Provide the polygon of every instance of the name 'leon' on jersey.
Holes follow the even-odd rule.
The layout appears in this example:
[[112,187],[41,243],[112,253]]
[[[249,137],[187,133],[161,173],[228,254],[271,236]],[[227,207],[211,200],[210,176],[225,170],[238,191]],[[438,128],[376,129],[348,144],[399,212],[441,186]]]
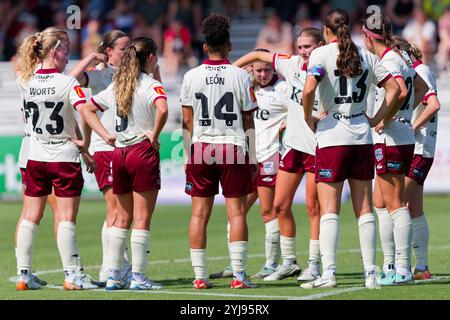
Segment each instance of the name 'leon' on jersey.
[[234,144],[242,147],[246,149],[246,137],[243,126],[242,116],[241,112],[251,111],[257,108],[255,103],[256,99],[253,91],[251,79],[248,73],[238,67],[231,65],[228,60],[206,60],[203,64],[187,72],[184,77],[181,90],[180,101],[182,106],[190,106],[193,108],[194,116],[192,143],[200,142],[220,144]]
[[76,138],[76,127],[77,125],[74,108],[78,105],[85,102],[85,96],[78,82],[75,78],[60,73],[55,69],[39,69],[26,84],[19,80],[17,82],[24,98],[24,106],[26,117],[31,122],[32,128],[29,159],[38,161],[51,162],[80,162],[79,152],[77,146],[69,139]]

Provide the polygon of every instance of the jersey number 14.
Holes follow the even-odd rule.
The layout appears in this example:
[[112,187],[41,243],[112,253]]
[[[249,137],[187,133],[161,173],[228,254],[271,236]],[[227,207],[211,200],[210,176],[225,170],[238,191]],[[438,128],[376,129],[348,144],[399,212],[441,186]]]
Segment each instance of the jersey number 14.
[[[220,120],[224,120],[227,126],[233,126],[233,122],[237,120],[237,114],[233,113],[234,109],[234,101],[232,92],[226,92],[219,100],[214,107],[214,117]],[[208,98],[204,93],[199,92],[195,94],[196,99],[201,100],[201,106],[202,112],[201,117],[202,117],[199,121],[199,126],[211,126],[211,119],[209,114],[208,105]],[[227,113],[222,113],[223,108],[224,106]]]

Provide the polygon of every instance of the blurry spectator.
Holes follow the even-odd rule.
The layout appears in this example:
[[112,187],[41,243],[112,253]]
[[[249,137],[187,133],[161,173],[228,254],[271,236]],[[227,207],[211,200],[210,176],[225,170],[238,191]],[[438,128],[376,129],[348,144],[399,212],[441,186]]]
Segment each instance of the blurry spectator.
[[18,20],[21,25],[19,33],[16,35],[15,40],[16,48],[18,48],[25,38],[29,36],[34,34],[39,31],[37,25],[38,27],[38,22],[37,17],[32,14],[25,11],[20,14]]
[[390,19],[392,23],[393,33],[398,34],[405,27],[409,20],[412,16],[415,5],[414,0],[387,0],[386,6],[385,8],[386,14]]
[[450,4],[445,10],[443,16],[439,20],[439,33],[440,41],[438,49],[437,58],[439,65],[440,70],[447,70],[449,66],[450,60],[449,62],[450,52]]
[[128,34],[129,34],[133,27],[134,21],[134,16],[128,3],[126,0],[117,0],[116,2],[115,9],[110,12],[109,16],[113,23],[115,29],[118,29]]
[[431,20],[427,19],[425,12],[419,5],[413,10],[413,19],[409,21],[403,31],[403,37],[409,42],[413,43],[420,49],[423,54],[423,63],[428,64],[431,60],[431,55],[435,52],[436,48],[436,28],[435,24]]
[[361,11],[365,11],[367,7],[366,1],[364,0],[344,0],[346,1],[338,0],[333,0],[329,1],[331,8],[340,8],[346,11],[349,15],[352,22],[357,20],[356,19],[358,15],[359,15]]
[[292,23],[294,23],[295,16],[299,2],[298,0],[277,0],[275,1],[274,1],[276,13],[280,20],[283,21],[288,21]]
[[280,18],[274,13],[272,13],[268,16],[266,24],[260,32],[257,39],[255,47],[258,48],[263,48],[267,49],[272,52],[279,52],[287,54],[292,54],[293,48],[293,32],[291,24],[287,22],[281,22]]
[[70,52],[69,59],[79,59],[81,58],[80,51],[80,45],[79,34],[78,30],[71,29],[67,29],[67,23],[66,25],[67,19],[67,14],[66,12],[61,10],[62,11],[57,11],[54,16],[54,26],[60,27],[60,28],[66,29],[68,36],[69,36],[70,44]]
[[100,28],[101,27],[99,19],[94,19],[89,21],[83,29],[81,52],[81,57],[83,58],[92,53],[97,52],[97,49],[102,39]]
[[163,27],[168,9],[168,1],[154,0],[136,0],[133,10],[136,15],[135,19],[139,19],[136,17],[141,17],[145,19],[147,36],[150,36],[155,42],[159,51],[162,46],[162,41]]
[[171,78],[175,77],[178,71],[180,64],[187,63],[193,68],[196,64],[195,58],[192,56],[191,39],[191,34],[188,28],[182,24],[181,19],[175,19],[164,33],[164,43],[163,54],[166,74]]

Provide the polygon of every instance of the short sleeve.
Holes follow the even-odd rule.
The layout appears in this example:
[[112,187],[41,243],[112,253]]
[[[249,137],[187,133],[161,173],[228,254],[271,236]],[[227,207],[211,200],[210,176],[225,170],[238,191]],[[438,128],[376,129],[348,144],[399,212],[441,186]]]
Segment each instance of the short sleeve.
[[325,63],[321,54],[320,55],[321,50],[313,50],[311,54],[309,59],[308,66],[307,76],[313,76],[316,78],[317,82],[320,82],[324,77],[326,73],[326,68]]
[[416,71],[422,78],[428,86],[429,88],[422,100],[423,105],[424,103],[425,105],[428,99],[428,98],[434,95],[437,96],[437,87],[436,80],[431,71],[429,68],[425,68],[427,69],[422,69],[418,73],[416,69]]
[[242,112],[250,112],[256,110],[258,107],[256,101],[256,96],[254,90],[253,84],[249,75],[245,73],[245,78],[243,82],[242,100]]
[[113,83],[111,83],[106,89],[100,92],[91,98],[91,102],[96,106],[98,110],[103,111],[107,110],[112,107],[112,103],[114,103]]
[[392,78],[392,74],[379,62],[375,62],[375,64],[373,72],[373,83],[379,87],[381,88],[384,84],[385,82],[391,78]]
[[190,76],[189,74],[185,74],[182,84],[180,95],[180,101],[181,105],[188,106],[193,106],[193,93],[190,92]]
[[401,72],[400,66],[395,60],[387,59],[385,60],[381,60],[381,63],[385,69],[389,70],[389,71],[394,78],[404,78]]
[[89,71],[84,71],[84,73],[86,77],[86,82],[85,87],[94,87],[98,85],[100,78],[100,76],[103,74],[99,70],[93,69]]
[[148,91],[148,98],[151,104],[155,104],[157,100],[162,99],[168,100],[167,99],[167,95],[163,86],[160,82],[156,81],[150,84]]
[[83,103],[86,103],[86,97],[79,83],[75,78],[71,83],[69,90],[69,96],[70,104],[76,109],[77,106]]
[[291,64],[291,60],[293,56],[285,54],[277,53],[276,52],[273,56],[272,61],[272,66],[273,70],[280,74],[284,77],[287,78],[289,73],[292,69]]

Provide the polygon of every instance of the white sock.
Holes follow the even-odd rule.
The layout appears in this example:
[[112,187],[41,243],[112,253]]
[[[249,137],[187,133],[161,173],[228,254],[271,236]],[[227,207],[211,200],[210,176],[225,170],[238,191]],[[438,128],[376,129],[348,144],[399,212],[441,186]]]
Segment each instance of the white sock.
[[337,247],[339,235],[339,216],[334,213],[327,213],[322,216],[320,220],[320,233],[319,237],[320,245],[320,249],[322,261],[322,265],[324,272],[324,276],[325,278],[327,273],[329,275],[334,271],[335,273],[336,267],[336,257]]
[[107,226],[107,224],[105,220],[104,223],[102,227],[101,235],[102,247],[102,270],[106,271],[108,267],[108,255],[109,241],[109,237],[108,233],[109,229]]
[[149,253],[150,231],[146,230],[133,229],[131,233],[131,239],[132,261],[132,273],[145,273],[147,268],[148,258]]
[[114,227],[109,228],[109,248],[108,252],[109,258],[108,265],[108,269],[120,269],[121,265],[122,265],[123,257],[127,240],[128,232],[130,230]]
[[201,279],[203,280],[208,279],[208,274],[206,266],[206,249],[192,249],[191,247],[190,251],[191,261],[193,269],[194,269],[195,279]]
[[18,273],[19,275],[21,270],[26,270],[31,272],[32,268],[32,258],[34,246],[34,241],[37,225],[30,221],[26,220],[22,220],[19,226],[17,236],[17,247],[16,252]]
[[57,233],[57,244],[60,254],[64,271],[69,272],[76,272],[78,269],[78,261],[79,251],[76,242],[76,226],[73,222],[67,221],[61,221],[58,226]]
[[280,246],[280,233],[278,220],[277,218],[265,223],[265,251],[266,263],[265,261],[266,266],[273,266],[278,264],[280,257],[281,253]]
[[320,242],[321,241],[317,240],[310,239],[309,244],[309,263],[310,267],[312,265],[317,266],[320,262]]
[[287,267],[292,265],[292,264],[296,263],[296,238],[294,237],[287,237],[280,235],[280,244],[281,254],[283,262],[283,265]]
[[381,245],[383,253],[384,258],[383,269],[386,273],[394,265],[395,261],[395,248],[393,228],[394,228],[392,220],[390,215],[386,208],[375,208],[376,213],[378,218],[378,223],[380,238]]
[[359,235],[360,245],[363,263],[366,272],[370,272],[375,270],[376,258],[376,227],[375,218],[372,212],[368,214],[361,215],[358,219]]
[[403,207],[396,210],[390,214],[393,222],[394,228],[394,237],[396,253],[395,258],[395,267],[398,272],[398,266],[410,269],[411,254],[412,232],[412,223],[409,211],[407,207]]
[[425,270],[428,265],[428,252],[429,234],[429,230],[426,218],[424,214],[412,220],[413,224],[413,248],[415,257],[415,261],[416,269]]
[[231,263],[232,269],[234,274],[241,272],[245,272],[246,267],[247,263],[248,245],[248,241],[236,241],[234,242],[230,242],[229,245],[229,252]]

